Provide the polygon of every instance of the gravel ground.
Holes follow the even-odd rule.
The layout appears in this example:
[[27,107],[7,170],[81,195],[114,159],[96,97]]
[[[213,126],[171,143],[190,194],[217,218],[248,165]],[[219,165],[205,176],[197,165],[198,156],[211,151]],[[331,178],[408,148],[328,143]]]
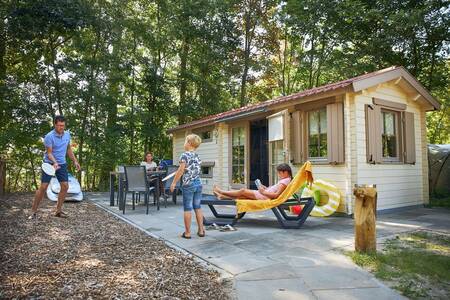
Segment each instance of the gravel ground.
[[47,200],[42,202],[38,220],[28,221],[33,194],[16,194],[0,198],[0,299],[150,299],[229,299],[230,291],[229,283],[221,282],[217,272],[206,269],[192,259],[170,248],[160,241],[150,237],[131,226],[106,213],[89,202],[77,203],[65,203],[64,209],[70,216],[66,219],[52,217],[54,205]]

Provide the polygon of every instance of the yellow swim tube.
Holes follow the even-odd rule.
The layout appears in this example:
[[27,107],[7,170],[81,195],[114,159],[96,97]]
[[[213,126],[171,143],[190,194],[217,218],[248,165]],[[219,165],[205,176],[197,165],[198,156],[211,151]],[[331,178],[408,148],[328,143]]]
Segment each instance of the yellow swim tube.
[[317,201],[311,213],[312,216],[321,217],[329,216],[335,212],[339,206],[341,197],[340,191],[335,185],[320,179],[313,182],[311,189],[305,187],[302,193],[302,197],[312,197],[316,198],[314,194],[318,190],[327,193],[328,197],[328,202],[323,205],[318,205]]

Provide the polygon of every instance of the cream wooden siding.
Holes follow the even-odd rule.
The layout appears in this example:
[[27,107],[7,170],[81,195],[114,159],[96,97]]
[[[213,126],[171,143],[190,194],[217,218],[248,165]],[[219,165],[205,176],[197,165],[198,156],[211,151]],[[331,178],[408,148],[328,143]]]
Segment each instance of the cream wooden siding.
[[174,165],[178,165],[178,162],[179,158],[184,151],[185,133],[185,131],[179,131],[181,132],[177,132],[173,133],[173,161]]
[[215,177],[217,177],[217,168],[219,164],[218,157],[218,142],[217,138],[213,136],[211,142],[202,143],[199,147],[196,152],[197,152],[201,160],[205,162],[213,162],[216,164],[213,168],[213,178],[203,178],[201,179],[203,187],[203,193],[208,194],[212,194],[212,188],[214,184]]
[[[357,163],[356,170],[356,184],[377,184],[378,196],[378,210],[396,208],[406,206],[424,204],[424,185],[426,185],[427,177],[423,176],[422,161],[425,156],[422,155],[423,151],[422,140],[423,139],[422,128],[424,125],[420,117],[421,112],[420,108],[412,99],[408,100],[408,96],[399,88],[393,84],[384,84],[375,88],[364,91],[360,94],[355,95],[355,128],[352,129],[356,138],[356,157]],[[407,104],[407,111],[414,113],[414,117],[416,144],[416,154],[417,160],[415,165],[405,164],[381,164],[373,165],[366,162],[365,112],[364,104],[371,104],[373,97],[396,102]]]
[[[229,188],[228,177],[228,126],[225,124],[218,124],[215,129],[216,129],[211,142],[203,143],[200,146],[197,150],[197,152],[201,160],[205,162],[213,162],[216,164],[213,168],[213,178],[203,178],[201,179],[203,186],[203,193],[208,194],[212,194],[212,189],[215,184],[228,189]],[[184,131],[174,133],[173,138],[173,154],[174,164],[177,164],[178,160],[184,149],[184,144],[186,132]]]

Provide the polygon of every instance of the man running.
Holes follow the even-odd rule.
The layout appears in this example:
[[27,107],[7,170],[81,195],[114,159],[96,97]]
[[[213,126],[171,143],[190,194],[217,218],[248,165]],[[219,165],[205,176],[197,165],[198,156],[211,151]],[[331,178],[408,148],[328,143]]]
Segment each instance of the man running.
[[[59,194],[55,214],[56,217],[68,217],[62,210],[62,206],[68,189],[68,174],[66,160],[66,155],[67,153],[78,171],[80,171],[80,166],[72,150],[70,143],[70,133],[64,130],[65,128],[65,118],[62,116],[56,116],[54,119],[54,129],[47,134],[44,139],[44,144],[46,148],[44,156],[44,162],[52,164],[55,169],[55,175],[60,184],[61,188]],[[28,218],[35,219],[38,208],[41,201],[52,177],[43,171],[42,170],[41,179],[41,184],[39,188],[36,192],[32,207],[32,215]]]

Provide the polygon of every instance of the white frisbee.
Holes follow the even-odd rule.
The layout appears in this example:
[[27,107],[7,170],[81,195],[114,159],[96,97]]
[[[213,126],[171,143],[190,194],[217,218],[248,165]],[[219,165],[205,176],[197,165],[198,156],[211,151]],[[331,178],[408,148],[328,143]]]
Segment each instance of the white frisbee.
[[47,163],[43,162],[45,163],[42,163],[41,167],[43,171],[47,174],[51,176],[55,176],[55,170],[53,166],[51,164]]
[[163,182],[166,181],[171,178],[175,176],[176,172],[176,171],[168,175],[162,179]]

